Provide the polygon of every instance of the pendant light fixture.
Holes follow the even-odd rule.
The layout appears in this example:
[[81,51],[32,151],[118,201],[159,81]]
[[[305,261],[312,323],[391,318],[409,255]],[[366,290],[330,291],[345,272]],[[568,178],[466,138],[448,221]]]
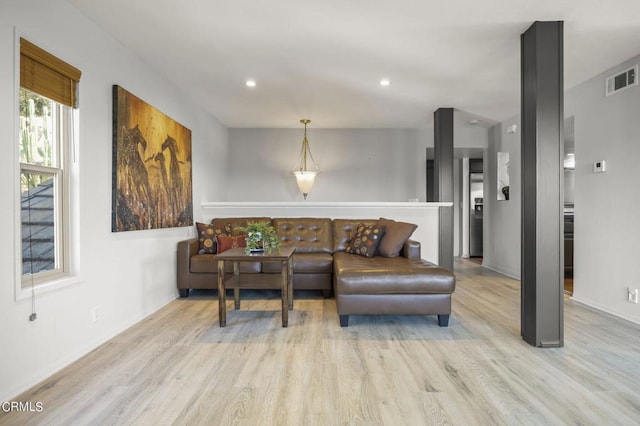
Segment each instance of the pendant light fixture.
[[305,127],[301,151],[296,166],[292,171],[292,173],[296,178],[297,184],[299,189],[303,194],[305,200],[308,194],[313,187],[316,175],[320,173],[320,170],[318,165],[312,157],[307,136],[307,125],[311,121],[308,119],[301,119],[300,121]]

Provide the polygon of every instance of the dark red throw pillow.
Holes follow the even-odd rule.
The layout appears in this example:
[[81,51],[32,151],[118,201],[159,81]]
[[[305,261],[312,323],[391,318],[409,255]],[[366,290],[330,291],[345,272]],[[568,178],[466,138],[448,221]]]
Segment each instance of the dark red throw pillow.
[[236,236],[231,236],[219,235],[216,237],[217,245],[217,254],[222,253],[230,249],[240,247],[246,247],[246,240],[244,235]]

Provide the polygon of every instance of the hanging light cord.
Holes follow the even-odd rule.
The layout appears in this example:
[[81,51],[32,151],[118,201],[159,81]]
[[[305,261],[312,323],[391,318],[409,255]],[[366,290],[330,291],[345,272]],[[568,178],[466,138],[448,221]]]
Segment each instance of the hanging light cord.
[[34,272],[33,261],[34,263],[33,254],[32,227],[31,210],[31,197],[29,194],[28,199],[28,209],[29,231],[29,252],[30,260],[31,300],[31,313],[28,320],[34,322],[37,318],[36,309],[36,297],[35,293]]
[[304,124],[305,128],[304,131],[303,148],[303,171],[307,171],[307,154],[308,150],[307,129],[307,123],[305,120]]

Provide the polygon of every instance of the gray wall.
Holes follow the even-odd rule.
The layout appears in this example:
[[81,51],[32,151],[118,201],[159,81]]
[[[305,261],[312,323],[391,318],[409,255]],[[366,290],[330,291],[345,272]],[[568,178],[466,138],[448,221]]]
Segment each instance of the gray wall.
[[[637,171],[640,158],[640,86],[635,86],[609,97],[605,96],[605,78],[640,62],[639,55],[565,92],[565,117],[574,116],[576,166],[574,176],[575,217],[574,234],[574,299],[630,320],[640,323],[640,305],[626,302],[626,287],[640,288],[640,246],[637,241],[639,233],[640,191],[634,187],[639,180]],[[519,116],[492,128],[485,174],[487,195],[485,203],[485,251],[484,266],[515,277],[520,277],[520,134],[506,134],[505,129],[512,124],[519,124]],[[496,155],[498,151],[510,151],[510,201],[496,201]],[[597,174],[592,173],[593,161],[607,160],[607,173]]]
[[[485,193],[484,202],[484,221],[483,225],[484,239],[484,254],[483,265],[491,269],[512,277],[520,277],[520,265],[521,219],[520,215],[521,207],[520,168],[521,158],[519,118],[513,118],[491,128],[489,138],[489,147],[484,162]],[[509,158],[510,200],[497,201],[497,152],[509,152]],[[518,125],[517,133],[507,133],[506,128],[514,124]]]
[[[308,201],[406,201],[412,197],[426,202],[426,176],[425,172],[426,148],[433,148],[433,129],[313,129],[313,121],[308,129],[308,137],[313,155],[322,171],[308,197]],[[303,127],[293,129],[229,129],[228,179],[227,196],[228,201],[286,201],[303,200],[293,177],[290,173],[298,157],[303,135]],[[488,146],[488,129],[482,125],[469,125],[466,114],[454,112],[454,138],[456,158],[468,157],[470,152],[474,158],[483,156]],[[462,254],[461,237],[463,217],[460,213],[462,180],[469,177],[462,174],[459,160],[454,163],[454,234],[454,256]]]
[[461,187],[463,178],[462,171],[462,159],[455,159],[454,161],[453,174],[454,194],[453,203],[454,201],[453,211],[454,215],[453,220],[454,229],[453,252],[454,257],[461,257],[462,226],[462,220],[463,220],[461,208],[462,202],[462,198],[464,194]]
[[[431,130],[405,129],[313,129],[313,121],[307,133],[313,156],[320,166],[321,173],[308,197],[308,201],[406,201],[412,197],[425,201],[425,177],[426,145],[432,145],[433,135]],[[227,164],[228,176],[227,197],[228,201],[284,201],[303,200],[291,172],[298,157],[303,136],[303,126],[297,129],[229,129],[229,152]]]
[[[412,197],[426,202],[426,148],[433,148],[433,129],[313,129],[313,121],[308,129],[308,137],[313,155],[322,171],[308,197],[308,201],[406,201]],[[302,200],[294,179],[290,172],[298,156],[303,135],[303,127],[295,129],[229,129],[228,177],[227,200],[232,201],[287,201]],[[482,157],[488,146],[488,129],[482,125],[469,125],[467,114],[454,112],[454,138],[456,158],[468,157],[472,153],[474,158]],[[462,198],[462,180],[469,178],[462,175],[460,161],[454,163],[454,234],[454,256],[461,256],[462,215],[460,211]]]
[[564,202],[566,203],[573,204],[575,201],[575,170],[565,169],[564,172]]
[[[640,86],[635,86],[611,96],[605,96],[605,78],[640,62],[639,55],[593,78],[569,91],[565,99],[565,116],[574,116],[576,166],[575,170],[574,281],[574,299],[640,323],[640,305],[626,302],[627,286],[640,289],[640,245],[637,240],[640,235],[640,198],[638,166],[640,162]],[[607,172],[595,175],[592,170],[593,161],[607,160]]]

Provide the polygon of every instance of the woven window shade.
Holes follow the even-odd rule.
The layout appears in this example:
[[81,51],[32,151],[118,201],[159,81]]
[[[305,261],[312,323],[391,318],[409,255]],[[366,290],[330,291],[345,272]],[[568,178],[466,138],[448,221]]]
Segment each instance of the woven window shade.
[[81,75],[81,71],[54,56],[25,39],[20,38],[20,86],[31,91],[73,108],[77,108],[77,88]]

